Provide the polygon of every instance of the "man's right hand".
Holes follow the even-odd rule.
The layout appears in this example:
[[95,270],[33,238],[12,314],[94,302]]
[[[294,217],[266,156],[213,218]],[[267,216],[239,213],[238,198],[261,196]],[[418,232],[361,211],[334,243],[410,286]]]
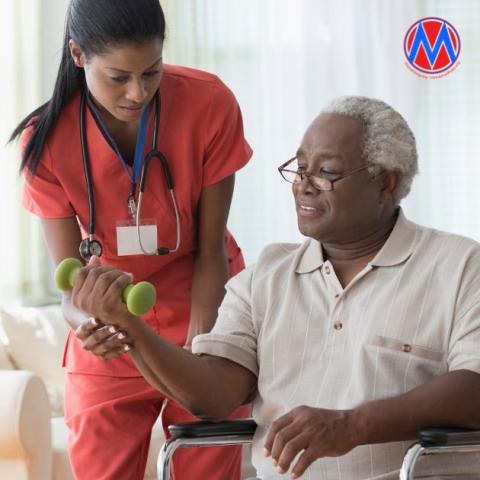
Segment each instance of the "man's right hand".
[[76,336],[81,340],[83,348],[104,360],[108,360],[119,356],[131,350],[132,346],[126,333],[111,325],[104,325],[95,318],[91,318],[86,322],[81,324],[75,331]]

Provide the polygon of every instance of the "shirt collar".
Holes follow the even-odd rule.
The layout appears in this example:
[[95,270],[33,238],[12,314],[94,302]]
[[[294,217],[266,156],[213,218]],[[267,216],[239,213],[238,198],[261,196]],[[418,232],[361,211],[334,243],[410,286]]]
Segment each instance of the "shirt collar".
[[323,252],[322,247],[320,242],[312,238],[306,240],[301,248],[302,252],[300,254],[299,259],[296,270],[296,273],[302,274],[305,273],[309,273],[321,267],[325,261],[323,257]]
[[[401,208],[399,208],[398,216],[394,227],[386,242],[370,263],[372,266],[383,267],[397,265],[407,260],[412,255],[416,231],[416,225],[412,222],[406,219]],[[296,273],[302,274],[311,272],[321,267],[325,261],[321,243],[309,237],[303,244],[296,269]]]
[[401,208],[399,208],[399,212],[397,220],[391,233],[384,245],[370,263],[372,266],[383,267],[392,266],[400,264],[407,260],[412,255],[417,228],[415,224],[407,219],[406,218]]

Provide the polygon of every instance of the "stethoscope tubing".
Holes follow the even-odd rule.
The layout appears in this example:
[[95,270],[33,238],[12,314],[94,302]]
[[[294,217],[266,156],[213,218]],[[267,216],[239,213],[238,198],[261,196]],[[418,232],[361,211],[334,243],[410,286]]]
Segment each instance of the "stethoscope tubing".
[[[139,188],[138,203],[135,214],[135,221],[138,240],[140,248],[145,255],[162,255],[171,253],[175,253],[179,250],[181,242],[181,232],[180,217],[174,189],[174,184],[168,162],[164,154],[157,149],[158,128],[161,111],[161,98],[158,89],[155,95],[155,110],[152,143],[152,149],[145,157],[142,164]],[[141,210],[148,169],[150,162],[152,158],[157,158],[160,162],[164,176],[167,188],[169,192],[174,210],[176,221],[176,243],[174,248],[161,247],[151,251],[146,250],[143,244],[141,236]],[[88,150],[86,130],[85,125],[85,117],[86,103],[89,102],[87,89],[85,88],[81,98],[80,113],[80,130],[82,157],[84,173],[86,183],[89,208],[88,239],[90,242],[94,242],[95,214],[94,192]],[[100,129],[107,140],[110,136],[105,134],[103,123],[99,118],[95,109],[90,108]],[[132,182],[132,187],[131,196],[135,195],[135,182]]]
[[94,193],[92,182],[92,178],[88,153],[88,148],[85,127],[85,112],[87,92],[86,88],[83,94],[82,94],[80,110],[80,132],[82,156],[84,175],[87,188],[87,192],[89,208],[89,218],[88,233],[89,241],[93,241],[94,236],[95,222]]

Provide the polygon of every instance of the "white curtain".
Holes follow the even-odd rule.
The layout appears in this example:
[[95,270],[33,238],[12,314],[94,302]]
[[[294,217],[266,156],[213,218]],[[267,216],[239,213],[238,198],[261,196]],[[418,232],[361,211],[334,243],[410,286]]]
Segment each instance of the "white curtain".
[[473,0],[458,0],[454,2],[440,2],[433,0],[423,2],[423,14],[444,18],[454,25],[460,36],[461,41],[460,64],[451,74],[436,80],[416,80],[420,84],[421,92],[418,119],[415,132],[417,136],[420,155],[420,174],[415,181],[412,193],[407,199],[405,204],[411,216],[419,222],[441,229],[468,236],[480,241],[480,137],[480,2]]
[[0,239],[0,304],[10,303],[21,298],[24,302],[47,301],[51,295],[51,272],[46,251],[37,220],[23,211],[20,205],[21,181],[18,172],[19,163],[18,144],[6,146],[9,136],[19,121],[48,98],[51,92],[58,63],[66,0],[1,0],[0,5],[0,63],[2,70],[0,77],[0,163],[2,173],[0,177],[0,190],[2,198],[0,205],[1,234]]
[[238,98],[243,112],[247,137],[254,149],[254,157],[248,166],[238,174],[229,225],[244,250],[248,262],[254,261],[264,244],[277,241],[297,241],[301,238],[297,230],[295,214],[289,186],[279,176],[276,167],[295,153],[306,128],[327,101],[339,95],[356,94],[381,98],[399,110],[414,127],[421,88],[418,79],[403,65],[403,36],[410,25],[420,17],[420,2],[413,0],[398,2],[379,0],[225,0],[163,0],[169,26],[165,60],[215,72],[230,86]]

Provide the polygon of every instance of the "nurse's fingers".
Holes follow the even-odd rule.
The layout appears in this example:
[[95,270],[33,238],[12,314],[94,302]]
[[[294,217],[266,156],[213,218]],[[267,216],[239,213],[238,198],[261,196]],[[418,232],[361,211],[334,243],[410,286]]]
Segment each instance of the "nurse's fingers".
[[93,333],[87,340],[83,342],[83,348],[98,356],[102,357],[112,351],[124,348],[125,344],[132,342],[123,331],[119,331],[113,326],[105,326],[103,329]]
[[[95,345],[92,349],[92,353],[98,356],[103,356],[113,350],[121,349],[132,340],[127,337],[125,332],[121,331],[117,331],[116,333],[107,338],[103,341]],[[113,332],[113,327],[109,327],[111,332]]]
[[82,342],[82,346],[85,350],[93,352],[96,349],[101,345],[109,338],[117,334],[119,332],[112,326],[103,326],[80,339],[83,341]]
[[124,344],[123,346],[105,353],[105,354],[101,355],[102,360],[109,360],[113,358],[115,358],[122,355],[131,350],[132,346],[128,344]]
[[88,321],[80,325],[75,331],[75,335],[82,341],[89,337],[94,331],[104,326],[100,321],[93,317],[90,317]]

